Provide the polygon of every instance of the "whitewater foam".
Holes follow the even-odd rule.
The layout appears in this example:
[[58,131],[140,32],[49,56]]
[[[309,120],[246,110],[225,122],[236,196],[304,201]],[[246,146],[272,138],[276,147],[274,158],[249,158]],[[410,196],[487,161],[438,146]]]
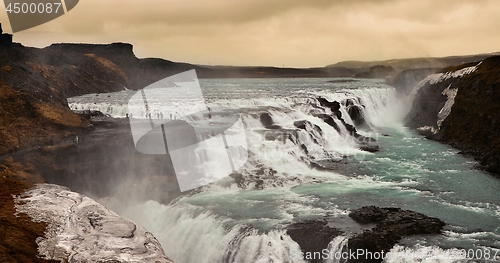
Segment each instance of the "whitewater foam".
[[[282,230],[290,223],[302,220],[319,218],[329,215],[333,217],[346,214],[347,209],[367,205],[416,207],[438,217],[446,217],[450,211],[469,216],[484,216],[494,224],[493,216],[500,211],[493,206],[485,207],[478,203],[457,202],[451,203],[439,197],[446,194],[446,198],[453,198],[460,193],[465,200],[475,193],[463,193],[461,188],[446,188],[430,191],[428,187],[453,184],[468,166],[460,166],[462,161],[451,167],[446,163],[456,157],[446,149],[430,147],[428,142],[402,127],[401,120],[411,103],[411,99],[398,98],[395,89],[375,82],[353,88],[325,84],[323,80],[209,80],[210,87],[204,91],[208,105],[235,108],[240,111],[248,140],[248,162],[234,175],[240,175],[248,183],[236,186],[236,179],[225,178],[167,206],[152,201],[129,208],[121,214],[138,222],[157,235],[167,254],[180,262],[273,262],[291,262],[289,250],[301,251],[298,245]],[[376,135],[379,128],[390,127],[390,137],[379,138],[387,148],[376,154],[369,154],[358,149],[358,144],[347,131],[341,120],[332,117],[340,132],[320,118],[313,116],[318,113],[331,114],[331,110],[319,104],[318,97],[339,102],[343,120],[349,124],[354,124],[347,111],[347,100],[359,107],[369,126],[372,130],[359,133]],[[344,175],[341,170],[328,171],[311,168],[311,164],[325,159],[361,164],[368,170],[373,168],[375,175],[353,174]],[[444,254],[448,251],[431,242],[427,247],[416,247],[412,244],[393,248],[395,252],[434,251],[438,254]],[[268,129],[260,122],[260,115],[265,111],[281,129]],[[405,258],[401,255],[392,257],[386,262],[426,262],[424,258]],[[81,108],[89,102],[78,98],[70,101],[71,105]],[[490,226],[468,218],[466,224],[481,224],[489,234]],[[111,111],[114,116],[123,117],[121,105]],[[307,121],[304,129],[295,128],[294,121]],[[338,238],[331,246],[339,250],[344,240]],[[114,102],[100,105],[106,111],[110,105],[119,105]],[[459,73],[438,76],[443,78],[458,77]],[[245,87],[244,83],[259,84],[255,88]],[[440,164],[430,164],[429,159],[439,160]],[[464,74],[473,73],[472,69],[460,71]],[[175,104],[181,109],[190,105]],[[493,239],[497,237],[489,235],[485,239]],[[464,237],[456,237],[460,240],[469,240]],[[322,132],[315,131],[316,125]],[[475,172],[467,171],[475,176]]]

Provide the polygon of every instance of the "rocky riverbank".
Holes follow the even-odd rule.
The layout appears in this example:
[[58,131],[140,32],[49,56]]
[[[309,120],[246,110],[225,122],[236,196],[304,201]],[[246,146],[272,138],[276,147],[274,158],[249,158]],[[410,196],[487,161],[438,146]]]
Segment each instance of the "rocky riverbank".
[[407,118],[407,123],[409,127],[417,129],[429,138],[443,142],[461,150],[465,154],[470,155],[480,162],[481,167],[487,171],[498,175],[500,171],[500,140],[498,133],[500,126],[500,73],[500,56],[494,56],[481,61],[443,69],[440,73],[430,75],[418,84],[416,88],[417,93],[411,110]]

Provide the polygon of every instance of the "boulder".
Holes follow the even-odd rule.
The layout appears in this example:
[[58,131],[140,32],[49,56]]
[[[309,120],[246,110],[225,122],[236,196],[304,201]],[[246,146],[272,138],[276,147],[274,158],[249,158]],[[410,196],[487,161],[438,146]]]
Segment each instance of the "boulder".
[[260,114],[260,120],[263,126],[269,129],[281,129],[281,126],[277,125],[275,125],[273,120],[271,116],[268,112],[264,112]]
[[[320,252],[328,247],[328,245],[334,238],[343,233],[338,229],[329,227],[327,220],[308,220],[295,223],[287,227],[287,233],[294,241],[298,243],[301,249],[304,254],[309,253]],[[319,259],[309,261],[312,263],[323,262],[323,261]]]
[[265,112],[264,112],[260,114],[260,119],[261,123],[265,126],[269,126],[274,124],[273,120],[269,113]]
[[369,145],[361,145],[359,148],[364,151],[373,153],[378,152],[380,151],[380,147],[377,145],[373,145],[367,144]]
[[[361,224],[365,224],[376,223],[375,227],[349,239],[349,247],[350,251],[359,249],[366,250],[373,253],[386,253],[405,236],[428,234],[440,234],[445,223],[439,219],[427,216],[420,213],[399,208],[383,208],[372,206],[367,206],[358,209],[351,212],[349,216],[357,222]],[[366,258],[359,258],[355,261],[349,262],[382,262],[382,258],[378,260]]]
[[[445,223],[438,219],[424,215],[420,213],[399,208],[383,208],[372,206],[366,206],[352,211],[349,215],[359,227],[359,231],[352,231],[352,226],[337,228],[339,226],[328,226],[335,223],[323,219],[313,220],[308,220],[295,223],[287,227],[287,233],[293,240],[299,244],[304,255],[318,253],[328,248],[329,243],[336,237],[341,235],[345,232],[349,232],[350,237],[348,241],[348,245],[342,248],[343,252],[362,250],[374,253],[386,253],[404,237],[412,235],[433,234],[440,234]],[[382,262],[382,259],[374,259],[358,257],[357,259],[350,259],[346,262]],[[314,259],[309,262],[324,262],[320,259]]]
[[300,129],[306,130],[306,124],[309,122],[305,120],[300,120],[302,121],[296,121],[294,122],[294,126]]

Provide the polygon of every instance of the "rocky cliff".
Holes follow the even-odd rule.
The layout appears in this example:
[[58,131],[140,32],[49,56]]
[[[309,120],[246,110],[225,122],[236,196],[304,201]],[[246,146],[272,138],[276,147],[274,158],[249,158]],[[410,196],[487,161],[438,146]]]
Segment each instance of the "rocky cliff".
[[[49,224],[42,220],[33,220],[23,211],[16,212],[13,196],[18,196],[39,183],[43,183],[49,180],[57,181],[71,180],[76,173],[85,171],[89,174],[104,167],[103,161],[111,161],[111,165],[119,165],[119,160],[105,159],[108,149],[115,149],[113,144],[103,147],[94,141],[86,140],[93,147],[78,149],[80,138],[101,132],[100,128],[90,125],[89,120],[73,113],[67,106],[67,97],[86,93],[118,91],[127,88],[141,88],[145,85],[172,73],[183,71],[183,64],[168,68],[171,63],[163,60],[147,60],[146,67],[133,55],[131,45],[125,44],[97,45],[55,45],[42,49],[29,48],[19,44],[7,45],[0,44],[0,234],[0,262],[60,262],[39,257],[40,248],[36,240],[47,233]],[[83,160],[77,156],[76,152],[85,153],[96,158]],[[121,144],[120,138],[115,135],[116,146]],[[94,185],[102,185],[102,181],[96,181]],[[124,262],[127,260],[116,260],[112,262]],[[159,262],[169,262],[163,259]],[[62,173],[65,177],[59,178]],[[82,165],[78,165],[75,159]]]
[[500,127],[500,56],[493,56],[482,61],[464,64],[458,66],[445,68],[439,73],[431,75],[417,85],[415,99],[411,110],[407,118],[408,126],[418,129],[429,137],[449,144],[474,157],[486,171],[498,174],[500,173],[500,138],[498,134]]

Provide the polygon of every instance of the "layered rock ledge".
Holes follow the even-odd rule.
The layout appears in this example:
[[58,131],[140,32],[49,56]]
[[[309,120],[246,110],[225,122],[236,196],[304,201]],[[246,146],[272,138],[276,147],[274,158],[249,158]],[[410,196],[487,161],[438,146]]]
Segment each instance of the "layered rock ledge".
[[90,198],[74,192],[62,186],[47,184],[40,184],[15,198],[17,214],[22,213],[29,215],[34,222],[42,222],[48,225],[44,237],[38,237],[36,241],[40,255],[47,259],[63,262],[140,262],[168,263],[173,261],[166,256],[160,244],[151,233],[147,232],[144,228],[126,219],[122,218]]

